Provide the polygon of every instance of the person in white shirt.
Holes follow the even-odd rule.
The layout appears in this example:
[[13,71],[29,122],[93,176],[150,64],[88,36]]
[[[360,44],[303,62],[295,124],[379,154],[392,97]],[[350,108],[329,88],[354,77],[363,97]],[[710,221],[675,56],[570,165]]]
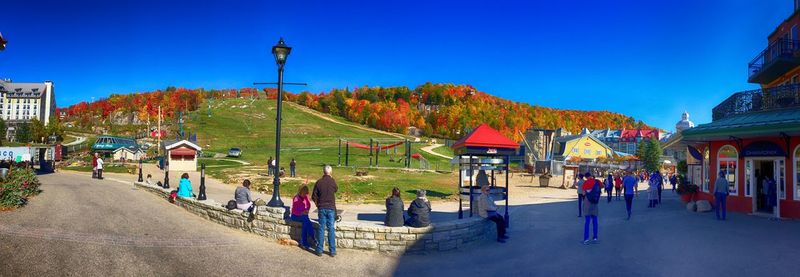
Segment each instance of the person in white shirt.
[[483,185],[481,188],[481,193],[477,200],[476,206],[479,216],[480,216],[489,220],[495,222],[497,231],[497,241],[501,243],[505,243],[505,240],[509,238],[506,234],[506,229],[505,220],[502,215],[497,212],[498,208],[489,192],[490,192],[489,185]]
[[104,163],[102,157],[98,157],[97,160],[97,178],[99,179],[103,179],[102,175],[103,171],[103,165]]

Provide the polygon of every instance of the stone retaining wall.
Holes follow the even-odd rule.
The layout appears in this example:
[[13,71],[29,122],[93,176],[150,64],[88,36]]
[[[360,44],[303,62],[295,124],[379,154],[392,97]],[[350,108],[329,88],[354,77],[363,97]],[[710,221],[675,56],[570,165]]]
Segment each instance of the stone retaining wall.
[[[340,222],[335,224],[337,243],[337,248],[347,248],[377,251],[400,254],[405,253],[420,253],[458,249],[485,240],[493,240],[496,234],[495,225],[491,222],[477,217],[446,222],[436,223],[424,228],[398,227],[388,227],[369,223],[347,222]],[[253,233],[282,242],[294,244],[299,240],[301,231],[301,224],[288,219],[289,212],[287,207],[280,208],[261,206],[257,208],[257,215],[253,220],[249,220],[247,215],[240,210],[227,210],[222,204],[212,200],[199,201],[192,199],[178,198],[175,203],[190,212],[217,223],[230,227]],[[156,186],[135,182],[134,186],[148,191],[166,199],[171,189],[164,189]],[[319,226],[317,222],[312,220],[315,230]]]

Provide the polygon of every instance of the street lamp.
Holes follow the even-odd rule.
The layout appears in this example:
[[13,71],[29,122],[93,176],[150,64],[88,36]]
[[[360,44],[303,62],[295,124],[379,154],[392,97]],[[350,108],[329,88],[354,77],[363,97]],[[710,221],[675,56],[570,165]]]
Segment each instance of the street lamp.
[[282,97],[283,75],[283,69],[287,58],[291,51],[291,47],[285,44],[283,38],[280,38],[279,42],[272,47],[272,53],[278,66],[278,84],[277,107],[276,130],[276,140],[275,167],[273,167],[275,170],[274,175],[273,186],[274,186],[272,198],[267,205],[271,207],[283,207],[283,203],[280,197],[280,181],[279,171],[280,151],[281,129]]

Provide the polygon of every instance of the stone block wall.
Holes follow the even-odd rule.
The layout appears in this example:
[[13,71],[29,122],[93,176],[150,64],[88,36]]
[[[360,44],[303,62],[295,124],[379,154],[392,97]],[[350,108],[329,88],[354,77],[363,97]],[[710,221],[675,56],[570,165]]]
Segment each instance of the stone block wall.
[[[496,232],[494,223],[478,217],[474,217],[433,224],[424,228],[400,227],[388,227],[369,223],[349,222],[340,222],[335,224],[337,247],[342,248],[359,249],[397,254],[408,253],[421,253],[452,250],[463,248],[478,242],[494,239]],[[210,199],[203,201],[192,199],[178,198],[174,203],[192,213],[219,224],[249,232],[271,239],[295,244],[300,238],[302,224],[288,219],[289,211],[288,206],[283,208],[262,206],[257,208],[256,216],[251,220],[248,215],[237,209],[227,210],[222,204]],[[171,189],[164,189],[159,187],[136,182],[135,186],[166,199]],[[312,220],[315,231],[319,228],[318,222]]]

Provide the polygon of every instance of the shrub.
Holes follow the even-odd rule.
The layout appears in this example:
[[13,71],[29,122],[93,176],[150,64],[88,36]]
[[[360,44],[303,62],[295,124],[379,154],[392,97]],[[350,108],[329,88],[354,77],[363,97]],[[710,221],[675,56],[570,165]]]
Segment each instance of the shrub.
[[0,207],[15,207],[23,205],[27,202],[27,198],[42,192],[39,188],[40,184],[33,170],[29,168],[16,167],[11,169],[5,179],[4,178],[0,184]]

